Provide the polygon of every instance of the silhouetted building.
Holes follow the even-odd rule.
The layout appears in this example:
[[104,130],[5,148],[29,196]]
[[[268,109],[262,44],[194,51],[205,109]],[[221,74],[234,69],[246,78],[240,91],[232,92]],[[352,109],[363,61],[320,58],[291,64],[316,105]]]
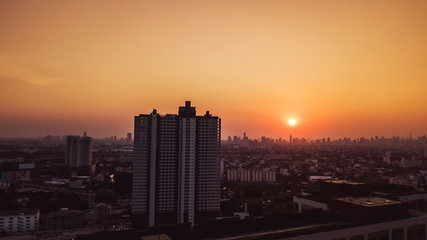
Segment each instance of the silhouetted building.
[[331,200],[341,197],[353,197],[351,198],[370,196],[370,186],[367,184],[345,180],[325,180],[319,182],[319,188],[320,192],[316,195],[305,193],[300,196],[293,196],[293,200],[295,205],[295,210],[300,213],[306,210],[313,209],[319,209],[328,210]]
[[127,136],[126,141],[131,142],[132,140],[132,133],[127,133]]
[[97,223],[101,223],[104,228],[104,229],[108,229],[109,222],[113,211],[111,205],[110,205],[103,203],[97,203],[92,209],[92,220]]
[[365,196],[370,194],[370,186],[367,184],[345,180],[327,180],[319,182],[320,193],[320,197],[325,198],[323,199],[328,199],[336,197],[351,196]]
[[91,171],[92,161],[92,154],[93,138],[86,136],[86,131],[83,137],[75,135],[68,135],[66,139],[66,153],[65,164],[70,167],[70,171],[76,171],[80,175],[90,175]]
[[329,205],[330,213],[338,215],[343,218],[349,220],[359,221],[374,220],[380,220],[384,219],[387,220],[403,218],[408,216],[408,212],[407,205],[402,202],[384,198],[369,196],[365,197],[348,197],[336,198],[332,199]]
[[42,216],[42,220],[43,226],[45,230],[65,229],[74,228],[78,228],[82,227],[85,223],[84,214],[84,212],[79,210],[62,210],[58,212],[53,212]]
[[220,210],[220,129],[221,123],[219,117],[213,116],[208,112],[203,116],[196,116],[196,108],[191,106],[191,102],[187,101],[184,106],[179,107],[179,115],[173,114],[159,115],[156,110],[149,114],[135,116],[133,177],[133,194],[132,207],[133,223],[134,227],[171,223],[197,222],[203,219],[217,216]]
[[117,204],[118,202],[118,194],[115,192],[111,190],[103,189],[96,191],[95,200],[95,202],[98,203],[114,204]]
[[80,136],[76,136],[69,135],[66,139],[66,153],[65,164],[71,168],[75,168],[78,166],[79,150],[79,144]]
[[253,170],[241,169],[233,170],[235,169],[231,169],[227,170],[227,181],[242,182],[259,182],[272,183],[276,182],[276,173],[275,169],[263,170]]

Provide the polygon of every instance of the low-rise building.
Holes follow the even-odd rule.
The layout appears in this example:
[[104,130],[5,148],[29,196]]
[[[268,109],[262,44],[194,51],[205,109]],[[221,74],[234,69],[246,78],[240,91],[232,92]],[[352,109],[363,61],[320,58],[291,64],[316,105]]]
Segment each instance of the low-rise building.
[[0,212],[0,232],[4,232],[8,233],[13,232],[31,232],[37,230],[39,225],[40,214],[38,210],[18,210],[14,211],[8,211]]
[[269,170],[271,169],[257,170],[247,170],[243,169],[233,170],[229,169],[231,170],[227,170],[227,181],[249,182],[265,182],[272,183],[276,182],[276,171],[275,169]]
[[64,210],[66,211],[55,212],[44,215],[43,214],[42,221],[44,230],[66,229],[73,228],[78,228],[82,227],[85,223],[85,216],[83,211],[75,210]]

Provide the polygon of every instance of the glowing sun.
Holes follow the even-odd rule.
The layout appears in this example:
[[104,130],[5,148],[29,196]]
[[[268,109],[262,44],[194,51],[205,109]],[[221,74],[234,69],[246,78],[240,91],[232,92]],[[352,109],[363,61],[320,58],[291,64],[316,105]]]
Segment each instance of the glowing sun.
[[292,118],[288,120],[288,122],[290,126],[294,126],[296,124],[296,120]]

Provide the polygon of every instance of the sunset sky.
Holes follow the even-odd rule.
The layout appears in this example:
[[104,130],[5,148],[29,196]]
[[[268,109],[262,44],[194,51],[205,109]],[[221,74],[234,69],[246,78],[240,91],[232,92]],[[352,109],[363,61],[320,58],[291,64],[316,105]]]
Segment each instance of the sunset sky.
[[[329,0],[293,1],[104,1],[14,1],[0,0],[0,137],[34,137],[49,134],[53,135],[82,134],[84,130],[92,137],[122,136],[133,131],[133,116],[151,112],[154,107],[162,114],[175,113],[185,100],[191,100],[200,116],[207,110],[222,118],[222,138],[232,135],[242,136],[244,131],[252,138],[265,137],[329,137],[333,138],[371,136],[417,136],[427,134],[427,0],[397,1]],[[297,122],[291,129],[288,123],[289,118],[295,118]]]

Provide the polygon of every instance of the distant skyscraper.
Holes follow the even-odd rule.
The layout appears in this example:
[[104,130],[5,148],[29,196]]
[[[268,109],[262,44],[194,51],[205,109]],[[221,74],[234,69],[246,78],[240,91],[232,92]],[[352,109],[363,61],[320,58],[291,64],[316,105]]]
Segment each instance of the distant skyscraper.
[[75,135],[71,135],[67,136],[66,141],[66,153],[65,164],[70,167],[70,171],[76,171],[80,174],[86,175],[90,173],[92,162],[92,154],[93,138],[86,136],[86,132],[83,137]]
[[66,138],[66,153],[65,164],[71,168],[74,168],[78,166],[79,148],[79,144],[80,136],[70,135],[69,134]]
[[131,142],[132,140],[132,133],[127,133],[127,136],[126,141]]
[[293,145],[291,144],[293,144],[293,139],[292,135],[290,135],[289,140],[289,144]]
[[179,115],[173,114],[159,115],[156,110],[149,114],[135,116],[133,178],[133,194],[132,207],[133,223],[135,227],[146,226],[153,226],[157,224],[178,223],[190,222],[194,223],[206,218],[216,217],[220,210],[219,202],[220,198],[220,118],[210,115],[208,111],[204,116],[196,116],[196,108],[191,106],[191,102],[187,101],[184,107],[179,107]]

